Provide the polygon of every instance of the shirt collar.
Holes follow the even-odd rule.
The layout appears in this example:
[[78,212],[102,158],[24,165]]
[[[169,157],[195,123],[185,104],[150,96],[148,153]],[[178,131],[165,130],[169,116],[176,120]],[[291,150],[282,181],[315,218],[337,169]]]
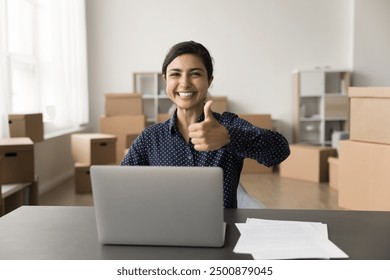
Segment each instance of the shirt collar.
[[[177,125],[177,109],[176,109],[173,114],[169,121],[169,130],[171,133],[172,134],[175,132],[179,132],[179,129]],[[203,112],[199,118],[198,118],[197,122],[201,122],[203,121],[205,117]]]

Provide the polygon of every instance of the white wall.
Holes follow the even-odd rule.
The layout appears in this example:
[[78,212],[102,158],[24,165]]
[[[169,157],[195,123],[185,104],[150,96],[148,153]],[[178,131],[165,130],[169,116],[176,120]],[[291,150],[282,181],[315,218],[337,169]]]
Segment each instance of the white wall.
[[[317,66],[329,66],[335,68],[353,68],[353,86],[390,86],[390,77],[389,0],[200,0],[196,1],[180,0],[86,0],[90,102],[90,112],[92,131],[98,131],[99,116],[104,113],[104,94],[110,92],[132,92],[132,72],[137,71],[159,71],[166,52],[175,43],[185,40],[196,40],[208,47],[215,60],[215,77],[211,94],[228,96],[232,111],[252,113],[271,113],[281,124],[280,128],[287,138],[292,139],[292,110],[291,71],[296,68],[311,68]],[[73,163],[71,158],[69,134],[36,144],[36,171],[40,178],[41,190],[45,190],[72,175]]]
[[215,77],[210,93],[216,95],[228,95],[230,110],[239,113],[269,113],[279,121],[279,127],[289,140],[291,137],[292,110],[291,71],[297,68],[312,68],[318,66],[329,66],[333,68],[351,68],[352,18],[353,0],[212,0],[189,1],[185,0],[86,0],[88,44],[90,102],[91,123],[93,130],[97,131],[99,116],[104,114],[104,94],[110,92],[132,92],[132,73],[136,71],[160,71],[162,62],[167,51],[175,43],[186,40],[194,40],[203,44],[208,48],[215,60]]
[[354,73],[353,86],[373,86],[386,87],[390,86],[390,0],[355,0],[354,18],[353,63]]

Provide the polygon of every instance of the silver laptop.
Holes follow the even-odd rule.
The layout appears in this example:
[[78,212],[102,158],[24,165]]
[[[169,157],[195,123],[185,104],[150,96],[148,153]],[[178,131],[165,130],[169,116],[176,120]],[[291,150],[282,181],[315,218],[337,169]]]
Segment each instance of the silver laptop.
[[91,167],[91,179],[98,234],[99,241],[104,244],[150,245],[179,246],[220,247],[224,245],[225,228],[223,217],[223,170],[217,167],[181,167],[119,166],[97,165]]

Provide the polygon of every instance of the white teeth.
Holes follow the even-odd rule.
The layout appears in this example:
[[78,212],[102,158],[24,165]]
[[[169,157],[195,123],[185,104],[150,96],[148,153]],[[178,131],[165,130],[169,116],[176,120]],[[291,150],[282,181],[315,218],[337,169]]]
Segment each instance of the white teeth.
[[195,93],[191,92],[180,92],[178,93],[180,97],[188,97],[193,95]]

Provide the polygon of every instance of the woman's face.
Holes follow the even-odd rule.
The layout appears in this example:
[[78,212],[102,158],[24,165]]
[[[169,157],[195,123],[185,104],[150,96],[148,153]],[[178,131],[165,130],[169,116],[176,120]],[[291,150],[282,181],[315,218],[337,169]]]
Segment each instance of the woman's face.
[[211,82],[208,80],[207,71],[201,59],[197,56],[193,54],[185,54],[177,57],[168,65],[166,73],[166,92],[169,97],[176,105],[180,109],[190,110],[203,108],[204,102],[207,96],[207,92]]

